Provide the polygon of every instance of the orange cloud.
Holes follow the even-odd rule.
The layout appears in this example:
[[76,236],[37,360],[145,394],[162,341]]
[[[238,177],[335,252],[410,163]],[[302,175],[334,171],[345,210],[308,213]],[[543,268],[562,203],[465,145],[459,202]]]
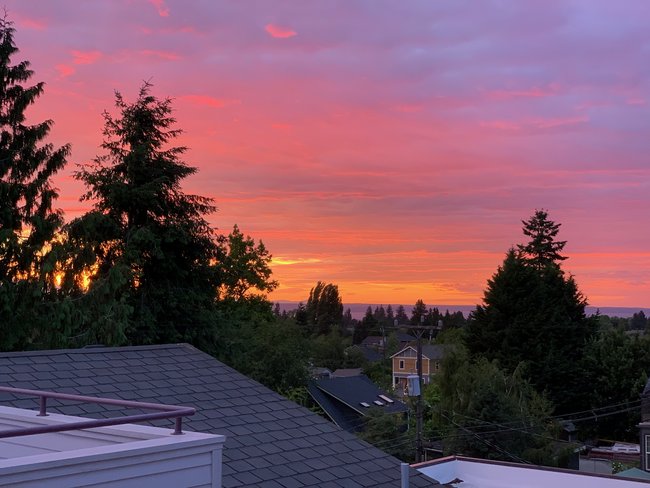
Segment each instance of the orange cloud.
[[99,51],[91,51],[87,52],[75,51],[73,49],[72,53],[75,58],[72,63],[79,64],[92,64],[96,61],[102,57],[102,53]]
[[158,10],[159,15],[163,17],[168,17],[169,15],[169,9],[166,4],[163,0],[149,0],[149,3],[153,4]]
[[62,64],[57,66],[54,68],[58,70],[62,73],[60,75],[62,78],[74,73],[75,69],[71,66]]
[[169,52],[161,51],[144,50],[139,52],[141,53],[139,54],[146,55],[154,55],[160,58],[175,60],[177,60],[181,59],[181,57],[175,54]]
[[288,38],[297,35],[295,31],[277,26],[273,24],[268,24],[264,29],[275,38]]

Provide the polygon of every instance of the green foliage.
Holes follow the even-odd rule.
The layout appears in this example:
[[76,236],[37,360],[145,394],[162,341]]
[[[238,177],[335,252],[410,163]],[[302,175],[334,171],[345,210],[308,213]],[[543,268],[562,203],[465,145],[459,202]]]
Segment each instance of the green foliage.
[[[612,405],[619,405],[618,409],[637,405],[650,373],[650,338],[628,335],[622,329],[604,331],[600,336],[589,341],[584,354],[583,367],[588,377],[589,389],[589,408],[595,409]],[[640,410],[636,410],[603,417],[592,423],[582,423],[580,434],[584,437],[592,435],[596,437],[633,442],[638,442],[638,430],[635,426],[641,421]]]
[[319,281],[315,287],[311,289],[306,308],[309,323],[313,331],[318,335],[325,335],[330,333],[335,330],[339,331],[343,318],[343,308],[342,301],[339,295],[338,285],[328,284]]
[[[0,332],[0,351],[18,350],[33,347],[35,342],[43,341],[45,330],[52,326],[63,326],[66,316],[59,317],[61,310],[53,310],[46,304],[56,298],[55,264],[49,250],[62,223],[62,212],[53,208],[53,203],[58,195],[52,183],[52,177],[65,166],[71,147],[67,145],[55,150],[52,144],[44,143],[53,125],[53,120],[48,120],[36,125],[25,125],[25,111],[43,94],[44,82],[28,87],[23,86],[34,75],[27,60],[11,65],[11,59],[18,51],[13,39],[15,31],[6,17],[0,19],[0,315],[2,325]],[[59,333],[67,333],[59,328]]]
[[558,426],[544,421],[552,412],[553,406],[543,395],[539,395],[523,376],[522,367],[517,367],[511,375],[499,369],[496,362],[488,362],[484,357],[472,362],[462,343],[457,343],[456,348],[444,356],[442,372],[435,376],[433,383],[425,387],[423,394],[427,406],[424,429],[430,437],[442,436],[445,453],[466,455],[474,457],[512,461],[522,459],[541,464],[556,465],[554,443]]
[[389,414],[381,408],[374,407],[369,410],[364,418],[364,430],[356,434],[359,438],[400,459],[407,462],[412,460],[413,452],[413,440],[406,437],[404,433],[406,425],[404,418],[402,414]]
[[239,327],[234,337],[238,346],[238,350],[228,362],[240,372],[279,392],[289,392],[296,388],[304,387],[309,376],[308,371],[310,351],[310,346],[301,329],[292,318],[284,320],[258,314]]

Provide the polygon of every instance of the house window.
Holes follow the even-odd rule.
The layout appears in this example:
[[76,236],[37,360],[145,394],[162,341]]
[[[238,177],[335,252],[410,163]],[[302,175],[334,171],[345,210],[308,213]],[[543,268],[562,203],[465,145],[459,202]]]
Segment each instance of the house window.
[[399,369],[403,370],[405,366],[405,364],[404,360],[399,360]]
[[418,371],[419,369],[419,364],[417,360],[416,359],[415,366],[415,370]]
[[440,363],[441,362],[437,361],[435,363],[435,370],[438,371],[440,370]]

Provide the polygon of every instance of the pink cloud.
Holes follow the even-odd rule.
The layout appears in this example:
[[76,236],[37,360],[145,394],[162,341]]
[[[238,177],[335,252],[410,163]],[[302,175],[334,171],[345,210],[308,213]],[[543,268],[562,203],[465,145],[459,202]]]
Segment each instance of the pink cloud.
[[17,24],[22,28],[28,29],[43,30],[43,31],[47,30],[47,19],[37,19],[21,16],[16,14],[12,14],[17,18]]
[[159,15],[163,17],[168,17],[169,15],[169,9],[165,2],[162,0],[149,0],[149,2],[155,6],[158,10]]
[[227,105],[234,104],[238,104],[242,102],[239,100],[230,100],[218,99],[213,97],[207,96],[186,95],[179,98],[192,101],[194,104],[201,105],[206,105],[214,107],[223,107]]
[[271,127],[272,128],[276,130],[284,132],[288,135],[290,135],[293,128],[293,126],[291,125],[277,124],[272,124]]
[[497,100],[512,100],[519,97],[524,98],[543,98],[554,95],[559,87],[557,84],[551,83],[548,90],[542,90],[535,86],[533,86],[530,90],[524,91],[514,91],[498,90],[490,92],[490,98]]
[[486,122],[480,121],[480,125],[484,127],[489,127],[501,129],[506,130],[520,130],[521,126],[508,122],[504,121],[494,121]]
[[71,66],[62,64],[57,66],[54,68],[58,70],[62,73],[60,74],[61,78],[65,77],[75,72],[74,68]]
[[87,52],[75,51],[73,49],[72,53],[75,58],[72,63],[79,64],[92,64],[96,61],[102,57],[102,53],[99,51],[91,51]]
[[160,58],[175,60],[177,60],[181,59],[181,57],[173,53],[163,51],[143,50],[139,53],[146,56],[152,55],[156,56]]
[[573,124],[581,122],[586,122],[590,120],[588,116],[583,116],[579,117],[562,119],[549,119],[537,122],[537,126],[540,128],[547,128],[554,127],[562,125]]
[[646,100],[641,98],[629,98],[626,102],[630,105],[641,105],[645,104]]
[[297,35],[295,31],[277,26],[273,24],[268,24],[264,29],[275,38],[288,38]]
[[407,112],[407,113],[420,111],[424,108],[423,107],[419,105],[401,105],[395,107],[395,110],[403,112]]

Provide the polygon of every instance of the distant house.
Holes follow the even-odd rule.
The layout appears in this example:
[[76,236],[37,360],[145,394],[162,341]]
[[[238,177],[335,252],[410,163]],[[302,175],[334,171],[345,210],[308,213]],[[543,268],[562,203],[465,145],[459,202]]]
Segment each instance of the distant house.
[[399,341],[399,345],[400,349],[402,349],[408,346],[411,342],[416,340],[416,338],[408,334],[404,333],[399,333],[395,336],[397,336],[397,340]]
[[332,377],[332,373],[328,368],[322,367],[314,367],[310,369],[311,375],[314,379],[328,379]]
[[375,347],[382,348],[384,344],[384,338],[380,336],[369,336],[362,340],[360,344],[361,347],[372,348],[370,347]]
[[363,371],[361,368],[355,368],[353,369],[338,369],[333,372],[331,378],[344,378],[362,375]]
[[350,377],[319,380],[310,382],[307,388],[314,399],[333,422],[348,432],[361,430],[363,425],[363,417],[367,415],[372,407],[381,408],[388,413],[399,413],[408,411],[407,405],[393,397],[388,395],[378,388],[364,375]]
[[[413,346],[407,346],[392,356],[393,384],[403,389],[406,385],[408,376],[418,374],[417,353],[417,348]],[[422,359],[423,364],[422,367],[423,380],[425,384],[429,382],[430,378],[441,371],[441,363],[445,350],[454,346],[442,345],[426,345],[422,347],[423,352]]]

